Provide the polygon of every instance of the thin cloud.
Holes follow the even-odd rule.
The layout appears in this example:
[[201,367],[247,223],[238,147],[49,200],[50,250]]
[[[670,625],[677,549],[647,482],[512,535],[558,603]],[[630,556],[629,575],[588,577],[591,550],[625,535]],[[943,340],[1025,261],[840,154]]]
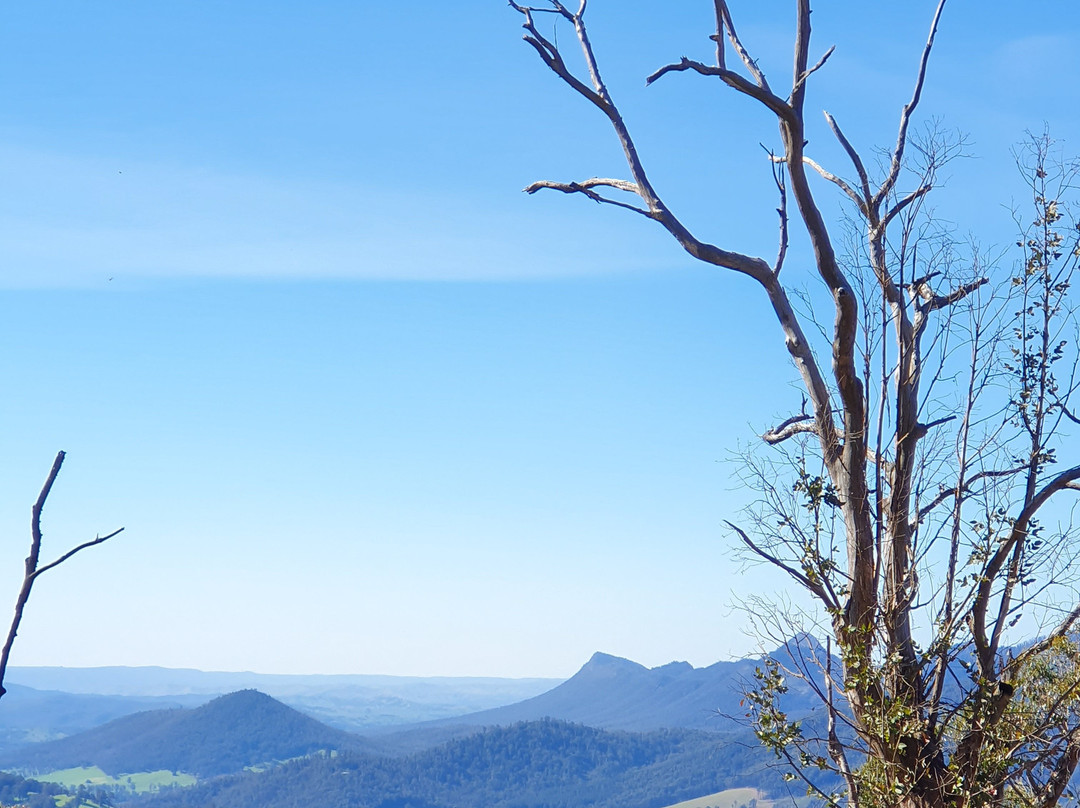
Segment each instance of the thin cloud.
[[210,170],[134,163],[118,158],[84,158],[0,145],[0,179],[6,190],[0,205],[0,251],[5,257],[0,287],[54,287],[95,285],[114,277],[164,278],[335,279],[476,281],[557,278],[657,268],[672,261],[671,244],[662,250],[645,235],[615,236],[616,218],[607,226],[594,218],[584,231],[576,225],[582,202],[577,199],[557,207],[522,198],[510,188],[502,200],[470,199],[468,192],[441,193],[229,175]]

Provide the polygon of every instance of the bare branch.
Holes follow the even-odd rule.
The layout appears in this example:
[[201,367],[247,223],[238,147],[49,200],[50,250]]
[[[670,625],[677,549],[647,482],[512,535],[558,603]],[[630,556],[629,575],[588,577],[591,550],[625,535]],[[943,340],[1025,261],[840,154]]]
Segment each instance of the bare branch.
[[1004,627],[1005,613],[999,614],[990,637],[986,631],[986,614],[994,584],[1017,544],[1025,539],[1030,521],[1057,492],[1070,489],[1070,484],[1080,479],[1080,466],[1075,466],[1062,472],[1041,488],[1016,517],[1008,537],[1002,542],[986,565],[972,608],[973,637],[982,670],[987,671],[991,669],[999,638]]
[[810,75],[822,68],[832,54],[835,50],[835,45],[828,48],[828,49],[816,64],[803,72],[793,86],[793,93],[801,89]]
[[65,553],[57,559],[52,562],[40,567],[33,573],[32,578],[35,579],[44,573],[58,566],[81,551],[93,546],[99,545],[121,533],[126,528],[120,528],[112,532],[103,536],[98,536],[75,547]]
[[776,427],[767,431],[762,435],[762,439],[769,445],[776,445],[792,437],[797,434],[816,433],[816,427],[813,416],[808,414],[800,414],[787,419]]
[[828,171],[810,157],[804,155],[803,161],[819,174],[824,179],[835,184],[850,198],[853,200],[860,210],[865,211],[865,202],[853,188],[844,180],[838,176]]
[[1050,634],[1029,646],[1019,653],[1007,664],[1005,671],[1010,672],[1021,669],[1031,658],[1040,656],[1052,646],[1054,642],[1068,635],[1080,617],[1080,604],[1060,622]]
[[860,181],[862,196],[861,201],[858,196],[854,197],[861,210],[865,210],[870,203],[872,198],[869,185],[869,178],[861,157],[844,134],[833,116],[826,111],[824,115],[831,130],[853,163]]
[[727,32],[728,38],[744,65],[754,78],[760,88],[771,93],[768,83],[763,73],[758,66],[756,60],[752,59],[737,34],[727,4],[725,0],[715,0]]
[[722,69],[726,67],[724,36],[724,24],[723,20],[724,14],[723,4],[722,0],[714,0],[714,9],[716,24],[716,33],[710,37],[714,41],[716,48],[716,59],[717,67]]
[[[1027,466],[1001,470],[984,471],[972,475],[961,488],[960,496],[970,491],[971,485],[984,479],[989,479],[1015,475],[1026,470]],[[955,488],[948,488],[943,490],[927,505],[919,509],[917,518],[920,522],[942,503],[958,495]]]
[[747,547],[758,556],[769,563],[781,569],[819,599],[828,608],[837,609],[838,605],[835,600],[821,583],[813,580],[757,545],[746,532],[730,521],[724,522],[736,533]]
[[646,85],[650,85],[663,76],[672,72],[694,71],[702,75],[718,77],[731,87],[759,101],[777,115],[784,118],[791,117],[793,113],[789,103],[772,93],[768,87],[753,84],[742,76],[728,69],[707,65],[701,62],[682,57],[679,62],[666,65],[655,71],[646,78]]
[[56,456],[41,490],[32,508],[30,553],[25,561],[25,572],[23,582],[16,600],[15,611],[4,646],[0,654],[0,697],[6,693],[3,683],[8,665],[10,656],[33,585],[40,574],[59,565],[83,549],[101,543],[118,534],[123,528],[103,537],[96,538],[69,551],[56,560],[40,568],[39,563],[43,535],[41,528],[41,516],[48,498],[65,458],[65,454],[62,450]]
[[556,190],[568,194],[579,193],[598,203],[608,204],[630,210],[651,219],[656,218],[652,212],[624,202],[605,197],[592,189],[596,187],[610,187],[640,195],[636,185],[625,181],[601,179],[594,179],[581,182],[560,183],[552,181],[536,181],[522,190],[526,193],[533,194],[542,189]]
[[[556,46],[538,32],[532,18],[532,11],[543,10],[511,3],[512,7],[524,15],[525,19],[523,27],[528,33],[522,38],[535,49],[543,62],[566,83],[577,92],[608,115],[610,103],[601,94],[590,88],[570,72]],[[573,21],[574,17],[567,12],[560,4],[553,3],[562,15]]]
[[922,198],[932,190],[932,186],[928,184],[922,186],[915,191],[907,195],[899,202],[890,209],[882,219],[882,224],[886,226],[891,222],[893,218],[914,202]]
[[890,172],[873,199],[875,206],[887,198],[899,177],[903,162],[903,157],[907,141],[907,134],[912,115],[919,103],[925,80],[929,58],[932,50],[939,23],[946,0],[939,0],[931,25],[930,32],[920,60],[914,91],[911,100],[903,107],[896,146],[893,151]]
[[788,225],[787,196],[783,162],[776,160],[774,155],[771,151],[767,150],[774,179],[779,195],[779,204],[777,211],[779,218],[779,241],[777,258],[773,270],[775,276],[779,276],[782,270],[789,244]]
[[838,711],[834,702],[835,685],[832,673],[832,653],[831,638],[827,638],[824,684],[827,696],[826,702],[827,716],[827,748],[832,759],[843,779],[848,792],[848,805],[854,807],[859,805],[859,790],[858,781],[850,765],[844,746],[839,739],[836,729],[836,722]]

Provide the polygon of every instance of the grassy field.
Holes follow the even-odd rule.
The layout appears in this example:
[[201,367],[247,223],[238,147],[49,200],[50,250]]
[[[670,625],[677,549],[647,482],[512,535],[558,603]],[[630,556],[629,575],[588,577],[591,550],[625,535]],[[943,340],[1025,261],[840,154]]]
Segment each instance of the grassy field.
[[764,798],[758,790],[753,788],[737,788],[723,791],[695,799],[682,802],[667,808],[740,808],[740,806],[748,806],[755,800],[757,808],[773,808],[773,802]]
[[166,770],[125,774],[118,777],[112,777],[97,767],[82,767],[55,771],[33,777],[39,781],[53,783],[70,788],[76,788],[80,785],[126,788],[136,793],[145,793],[169,786],[187,786],[195,784],[197,778],[186,774],[175,774]]

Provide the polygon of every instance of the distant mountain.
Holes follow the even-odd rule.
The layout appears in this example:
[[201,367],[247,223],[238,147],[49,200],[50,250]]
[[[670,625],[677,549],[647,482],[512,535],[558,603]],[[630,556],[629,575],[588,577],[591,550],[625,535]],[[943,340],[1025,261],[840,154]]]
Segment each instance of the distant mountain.
[[366,743],[357,736],[327,726],[257,691],[247,690],[219,697],[198,708],[141,712],[118,719],[97,728],[56,741],[34,745],[0,757],[0,767],[35,773],[81,766],[97,766],[110,775],[148,771],[167,770],[205,777],[241,771],[246,767],[310,754],[320,750],[366,749]]
[[122,716],[145,710],[198,706],[208,699],[204,696],[154,697],[134,697],[79,694],[39,690],[9,683],[6,693],[0,703],[0,753],[32,743],[57,739],[95,727]]
[[[643,731],[664,728],[683,728],[713,731],[730,731],[739,727],[738,717],[744,712],[739,706],[743,687],[753,679],[753,673],[760,661],[751,659],[717,663],[705,668],[696,668],[685,662],[676,662],[650,669],[632,661],[598,652],[569,680],[543,694],[511,705],[478,712],[424,725],[428,727],[469,726],[506,726],[517,722],[553,718],[605,729]],[[807,713],[818,705],[806,683],[790,680],[785,706],[792,715]]]
[[[133,697],[186,697],[185,706],[189,706],[191,697],[202,696],[204,702],[215,696],[244,689],[256,689],[335,727],[352,731],[447,718],[520,701],[546,691],[560,683],[562,679],[517,679],[486,677],[406,677],[371,675],[284,675],[243,672],[214,672],[156,667],[108,667],[86,668],[43,667],[12,667],[8,673],[6,682],[76,694],[97,694]],[[0,733],[5,725],[0,706]]]
[[192,788],[175,790],[135,801],[139,808],[312,808],[542,808],[657,808],[736,786],[753,786],[776,792],[783,788],[777,775],[766,768],[767,755],[749,739],[684,730],[666,730],[649,733],[611,732],[550,720],[487,730],[407,758],[381,759],[349,753],[301,760],[261,773],[218,778]]

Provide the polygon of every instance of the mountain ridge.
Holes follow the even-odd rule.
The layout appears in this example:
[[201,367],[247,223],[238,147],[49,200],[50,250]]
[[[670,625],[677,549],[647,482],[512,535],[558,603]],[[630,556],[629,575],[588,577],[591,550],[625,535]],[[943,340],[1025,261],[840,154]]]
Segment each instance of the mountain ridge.
[[[553,718],[608,730],[641,731],[669,728],[678,728],[725,732],[739,728],[741,723],[736,717],[745,712],[740,706],[744,690],[752,682],[755,669],[761,665],[761,658],[721,661],[699,669],[684,661],[675,661],[652,668],[605,652],[596,652],[576,674],[545,693],[508,705],[406,727],[388,728],[367,733],[373,737],[419,731],[425,728],[473,727],[504,726],[518,722]],[[808,712],[818,705],[812,690],[805,682],[790,681],[785,703],[791,713]]]

